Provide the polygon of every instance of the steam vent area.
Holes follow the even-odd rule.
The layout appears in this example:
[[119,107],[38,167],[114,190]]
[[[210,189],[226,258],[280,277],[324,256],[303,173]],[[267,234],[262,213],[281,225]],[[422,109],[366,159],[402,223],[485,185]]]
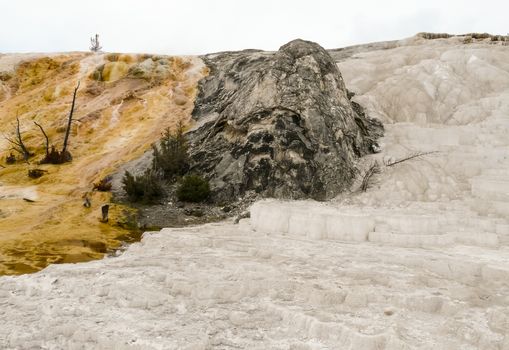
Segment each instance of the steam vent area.
[[[249,50],[184,57],[112,53],[0,54],[0,219],[0,349],[281,349],[304,350],[341,349],[353,350],[468,349],[509,350],[509,47],[505,37],[471,34],[458,36],[424,33],[406,39],[327,50],[316,43],[295,39],[274,52]],[[162,182],[165,197],[152,204],[131,204],[125,197],[122,177],[127,170],[138,177],[153,166],[159,141],[166,129],[184,132],[188,162],[182,176],[192,175],[205,180],[211,192],[201,205],[175,200],[179,180]],[[66,133],[70,107],[79,81],[68,145],[72,160],[61,164],[39,164],[45,156],[45,138],[37,124],[42,126],[51,142],[60,150]],[[33,157],[6,164],[17,137],[17,129]],[[112,189],[102,192],[94,186],[107,177]],[[109,221],[101,220],[103,205],[109,205]],[[44,173],[35,179],[26,174],[37,168]]]

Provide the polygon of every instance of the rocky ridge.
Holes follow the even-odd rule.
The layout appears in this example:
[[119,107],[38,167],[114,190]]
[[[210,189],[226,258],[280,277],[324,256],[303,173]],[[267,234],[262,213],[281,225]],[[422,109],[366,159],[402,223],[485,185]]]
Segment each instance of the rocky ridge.
[[202,58],[210,70],[210,75],[200,81],[193,116],[196,123],[189,133],[190,144],[191,170],[209,179],[217,201],[230,201],[251,191],[267,196],[282,198],[306,198],[325,199],[330,198],[349,186],[355,174],[355,159],[378,150],[377,139],[384,133],[381,122],[366,117],[361,106],[351,101],[352,95],[346,88],[340,72],[331,56],[318,44],[302,40],[295,40],[283,46],[275,53],[250,50],[207,55]]

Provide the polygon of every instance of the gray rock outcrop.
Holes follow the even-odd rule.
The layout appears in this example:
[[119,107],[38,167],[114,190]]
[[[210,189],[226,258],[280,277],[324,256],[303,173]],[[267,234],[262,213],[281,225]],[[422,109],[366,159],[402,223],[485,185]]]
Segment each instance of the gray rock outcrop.
[[327,52],[316,43],[300,40],[295,40],[283,46],[275,53],[250,50],[207,55],[203,57],[211,73],[200,82],[193,117],[197,123],[189,133],[190,144],[191,170],[209,179],[216,201],[227,201],[235,199],[248,191],[254,191],[262,195],[280,198],[306,198],[329,199],[350,185],[355,174],[354,160],[377,149],[377,138],[383,134],[382,124],[365,116],[361,106],[352,102],[337,66]]

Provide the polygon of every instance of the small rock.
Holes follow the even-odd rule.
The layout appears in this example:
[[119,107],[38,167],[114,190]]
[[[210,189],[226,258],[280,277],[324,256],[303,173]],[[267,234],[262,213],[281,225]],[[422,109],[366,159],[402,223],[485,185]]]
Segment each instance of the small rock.
[[388,316],[392,316],[394,313],[395,312],[391,309],[385,309],[384,312],[385,315]]

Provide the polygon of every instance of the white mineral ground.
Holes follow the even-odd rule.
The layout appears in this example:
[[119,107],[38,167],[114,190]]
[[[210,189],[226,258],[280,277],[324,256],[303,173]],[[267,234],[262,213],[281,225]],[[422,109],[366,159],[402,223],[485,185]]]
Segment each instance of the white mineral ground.
[[88,263],[53,265],[36,274],[0,277],[0,342],[3,349],[327,349],[509,349],[509,75],[509,48],[484,42],[465,45],[458,39],[425,41],[414,37],[391,49],[360,53],[338,64],[348,87],[357,93],[356,99],[387,126],[381,153],[363,161],[365,167],[377,158],[380,162],[404,157],[415,152],[438,152],[394,167],[384,167],[367,193],[345,195],[330,203],[263,201],[252,207],[252,218],[237,225],[227,222],[183,229],[164,229],[158,233],[146,233],[141,242],[131,245],[122,255]]

